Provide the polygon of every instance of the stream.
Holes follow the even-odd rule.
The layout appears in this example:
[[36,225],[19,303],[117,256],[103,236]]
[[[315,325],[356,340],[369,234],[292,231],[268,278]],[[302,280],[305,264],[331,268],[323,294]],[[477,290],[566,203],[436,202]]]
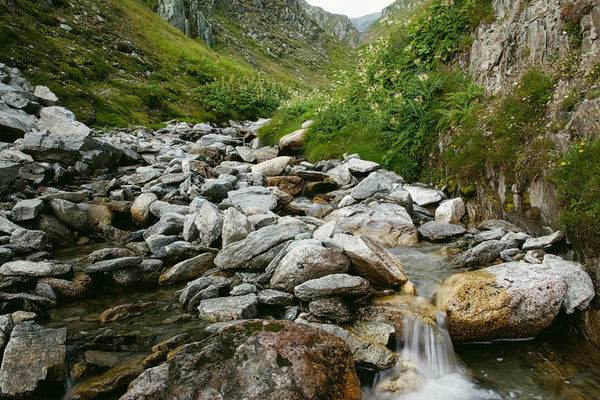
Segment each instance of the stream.
[[[408,360],[409,368],[416,368],[423,382],[417,390],[403,396],[377,395],[372,391],[391,371],[384,371],[374,377],[372,385],[363,387],[363,400],[431,400],[442,399],[465,400],[526,399],[561,400],[600,399],[600,362],[594,354],[580,349],[568,340],[565,328],[556,323],[539,337],[525,340],[498,341],[491,343],[473,343],[452,345],[447,331],[436,331],[416,318],[406,318],[404,331],[408,332],[403,343],[398,343],[396,350],[402,360]],[[174,293],[185,285],[181,284],[166,287],[132,288],[128,290],[107,290],[91,298],[64,304],[50,311],[51,320],[45,327],[66,327],[68,334],[67,342],[70,367],[81,361],[74,356],[88,350],[117,353],[120,361],[139,355],[149,355],[151,346],[173,336],[188,332],[191,341],[199,340],[206,336],[201,329],[207,325],[195,319],[182,318],[184,311],[179,307]],[[414,247],[389,250],[402,261],[406,273],[417,288],[419,295],[429,301],[433,300],[439,283],[446,277],[456,272],[448,267],[450,259],[441,254],[442,245],[424,243]],[[104,324],[99,323],[99,315],[110,307],[139,301],[156,302],[156,307],[141,316]],[[64,250],[57,255],[65,261],[108,245],[102,244],[92,248]],[[73,385],[107,370],[94,366],[79,377],[70,376],[67,390]],[[171,323],[164,322],[177,317],[181,318]],[[437,323],[443,323],[441,313]]]

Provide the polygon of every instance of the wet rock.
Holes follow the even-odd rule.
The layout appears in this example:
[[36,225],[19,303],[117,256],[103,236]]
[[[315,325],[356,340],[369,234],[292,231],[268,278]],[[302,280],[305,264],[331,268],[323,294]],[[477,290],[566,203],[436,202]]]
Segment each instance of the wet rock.
[[400,360],[396,366],[380,381],[374,387],[373,392],[380,396],[390,396],[390,394],[395,397],[406,395],[414,392],[418,392],[425,384],[426,379],[424,375],[419,371],[419,367],[413,361],[407,360]]
[[15,205],[12,210],[12,217],[13,221],[17,222],[33,220],[41,213],[44,208],[44,202],[39,199],[27,199],[25,200],[21,200],[17,203]]
[[89,350],[84,352],[84,358],[87,363],[93,365],[99,366],[105,368],[110,368],[114,367],[119,364],[121,357],[119,353],[101,351]]
[[457,268],[480,266],[484,265],[493,261],[499,257],[502,251],[509,247],[509,243],[496,240],[491,240],[482,243],[468,250],[458,257],[453,260],[450,267]]
[[166,236],[164,235],[155,235],[145,238],[145,242],[152,253],[158,256],[160,255],[164,256],[165,255],[163,251],[166,246],[175,242],[179,240],[179,237],[175,235]]
[[46,233],[42,231],[34,230],[19,229],[13,232],[10,239],[10,244],[13,249],[17,252],[29,252],[40,251],[44,249],[48,243],[48,238]]
[[162,285],[166,285],[195,278],[214,267],[213,261],[215,257],[215,254],[209,253],[205,253],[179,263],[168,270],[160,276],[158,282]]
[[367,205],[353,205],[336,210],[324,218],[325,222],[335,221],[338,229],[342,231],[352,232],[358,235],[365,236],[371,239],[380,245],[386,247],[396,247],[418,244],[418,232],[410,216],[403,207],[393,204],[387,204]]
[[228,193],[228,197],[235,207],[242,211],[245,215],[262,214],[269,212],[277,207],[277,198],[267,189],[263,187],[257,187],[253,186],[247,188],[235,190]]
[[322,297],[326,297],[335,295],[342,296],[351,296],[358,297],[367,293],[371,288],[369,282],[363,278],[346,274],[332,274],[320,278],[307,281],[299,285],[294,288],[294,295],[302,300],[311,300]]
[[132,257],[136,255],[132,250],[125,248],[104,248],[99,250],[94,251],[87,256],[87,259],[93,262],[101,261],[109,259],[119,258],[126,257]]
[[326,297],[324,298],[319,298],[314,300],[309,303],[309,310],[312,315],[339,323],[351,321],[353,317],[352,313],[347,303],[342,299],[338,297]]
[[258,302],[262,304],[273,305],[278,305],[285,306],[293,304],[294,300],[294,296],[290,293],[278,290],[272,289],[266,289],[259,292],[257,296]]
[[458,223],[465,214],[465,204],[461,198],[457,198],[449,200],[443,202],[436,208],[435,215],[435,222]]
[[0,372],[0,390],[2,394],[14,397],[32,395],[42,384],[62,384],[67,378],[66,349],[65,343],[66,339],[66,329],[45,329],[37,325],[21,324],[14,327],[11,334],[10,340],[5,349]]
[[391,336],[396,330],[389,324],[377,322],[355,321],[352,326],[352,332],[363,338],[371,343],[375,343],[384,346],[388,345]]
[[215,265],[221,269],[231,269],[242,268],[251,260],[279,244],[295,238],[299,234],[310,232],[311,227],[292,218],[288,217],[280,219],[278,224],[265,227],[249,234],[246,239],[230,244],[218,253],[214,261]]
[[256,165],[252,166],[252,173],[260,173],[266,176],[276,176],[280,175],[284,170],[292,161],[292,157],[283,156],[281,157],[277,157],[273,159],[266,161]]
[[411,197],[416,204],[423,207],[440,202],[443,198],[442,194],[437,190],[427,188],[419,186],[409,185],[405,185],[404,188],[406,190],[410,193]]
[[71,272],[71,266],[63,264],[56,264],[53,262],[36,262],[24,260],[18,260],[5,263],[0,267],[0,274],[6,276],[22,276],[43,277],[64,275]]
[[144,302],[140,303],[133,303],[120,305],[106,310],[100,315],[100,322],[103,323],[118,321],[134,317],[139,316],[157,307],[159,303],[153,302]]
[[39,280],[38,282],[48,284],[54,292],[61,296],[69,298],[83,298],[89,294],[89,287],[91,283],[91,279],[85,274],[79,273],[75,275],[72,281],[58,278],[44,278]]
[[78,205],[85,214],[89,222],[90,228],[98,232],[102,233],[106,233],[106,227],[112,227],[113,223],[114,214],[108,206],[107,204],[102,204],[82,203]]
[[56,301],[58,297],[56,293],[53,290],[51,286],[45,283],[39,282],[36,285],[35,292],[36,294],[47,298],[51,300],[52,301]]
[[266,185],[269,186],[275,186],[284,192],[291,196],[295,196],[301,193],[304,188],[305,182],[301,177],[297,176],[278,176],[276,177],[268,177]]
[[54,244],[62,247],[70,245],[75,243],[77,239],[76,235],[63,225],[59,220],[54,217],[49,215],[41,214],[34,223],[33,227],[38,230],[44,231],[48,235],[48,239]]
[[463,226],[442,222],[430,221],[420,226],[418,230],[421,235],[427,240],[432,241],[443,241],[453,237],[465,234],[466,230]]
[[[343,340],[319,329],[286,321],[250,321],[231,326],[203,341],[185,346],[171,361],[148,370],[135,380],[121,400],[136,400],[178,397],[179,400],[211,400],[219,397],[252,400],[274,399],[341,400],[357,400],[361,398],[360,384],[356,374],[352,356]],[[228,380],[223,380],[223,376],[229,376]]]
[[138,266],[133,268],[119,269],[112,272],[112,278],[117,285],[124,286],[128,286],[145,285],[155,283],[158,281],[164,263],[160,260],[152,259],[146,259]]
[[337,250],[310,244],[290,249],[279,263],[276,268],[270,282],[271,286],[276,289],[292,293],[295,287],[309,280],[319,278],[334,273],[346,273],[349,269],[350,264],[349,259]]
[[306,129],[300,129],[284,136],[280,139],[279,144],[279,149],[282,154],[294,154],[300,151],[305,144],[306,136]]
[[252,230],[252,224],[248,221],[247,217],[235,208],[229,208],[224,213],[222,231],[222,245],[225,247],[232,243],[245,239]]
[[546,249],[550,248],[557,243],[561,241],[564,237],[564,233],[561,231],[557,231],[550,235],[536,238],[529,238],[523,245],[521,250],[525,251],[537,249]]
[[[221,276],[210,276],[199,278],[187,283],[185,287],[179,293],[178,299],[181,306],[189,310],[196,308],[199,305],[200,301],[209,298],[218,297],[219,293],[230,286],[230,280]],[[206,290],[210,288],[214,289],[208,290],[215,295],[207,296]]]
[[136,356],[118,365],[101,375],[80,383],[71,388],[64,398],[66,400],[90,400],[118,394],[123,392],[132,381],[144,371],[143,361],[146,356]]
[[581,310],[585,310],[589,305],[595,294],[593,283],[591,278],[585,271],[582,265],[576,262],[567,261],[557,256],[548,254],[544,256],[542,265],[555,273],[563,277],[567,286],[567,291],[562,306],[567,314],[572,314],[576,309]]
[[559,311],[567,292],[567,286],[563,277],[525,263],[504,263],[476,271],[457,274],[446,280],[438,294],[438,307],[447,313],[448,330],[454,340],[486,340],[506,338],[514,338],[535,336],[551,324]]
[[309,325],[313,326],[328,332],[344,340],[348,346],[353,356],[355,363],[361,367],[373,370],[382,370],[390,368],[394,366],[398,360],[396,354],[381,344],[373,343],[366,339],[350,331],[335,325],[329,324],[310,323]]
[[364,179],[356,186],[350,191],[351,196],[355,199],[359,201],[364,200],[371,197],[377,193],[390,193],[393,187],[393,182],[386,177],[376,172],[372,172],[368,177]]
[[118,269],[134,267],[140,265],[142,261],[142,257],[123,257],[114,259],[106,260],[94,263],[84,269],[85,274],[95,274],[100,273],[111,272]]
[[50,207],[57,218],[68,227],[72,228],[79,232],[84,232],[88,231],[90,227],[87,215],[75,204],[67,200],[59,199],[54,199],[49,201]]
[[255,318],[257,315],[257,305],[258,303],[256,294],[249,294],[244,296],[225,297],[210,299],[206,299],[201,301],[198,307],[199,319],[212,322],[227,321]]
[[353,273],[361,276],[366,279],[373,285],[386,287],[403,285],[408,279],[404,273],[401,262],[389,252],[368,238],[363,237],[359,237],[343,234],[336,234],[332,240],[333,244],[340,247],[351,260]]

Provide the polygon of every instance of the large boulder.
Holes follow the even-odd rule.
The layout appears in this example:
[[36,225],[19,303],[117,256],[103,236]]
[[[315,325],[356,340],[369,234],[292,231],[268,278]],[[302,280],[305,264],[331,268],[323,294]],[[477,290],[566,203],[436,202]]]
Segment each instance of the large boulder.
[[408,279],[403,270],[401,262],[389,252],[368,238],[364,237],[358,237],[345,234],[337,234],[332,238],[333,245],[342,249],[345,255],[350,258],[352,266],[352,272],[363,277],[369,281],[372,285],[386,287],[403,285]]
[[36,125],[37,119],[35,116],[30,115],[23,111],[9,108],[4,109],[0,109],[0,142],[14,142],[16,139],[21,138],[28,132],[32,131]]
[[567,285],[567,292],[563,302],[563,308],[567,314],[573,313],[576,309],[583,310],[587,308],[595,295],[593,281],[584,269],[582,265],[576,262],[568,261],[564,260],[560,257],[548,254],[544,256],[542,265],[558,275],[563,277]]
[[457,198],[449,200],[443,202],[436,208],[435,213],[435,221],[440,222],[453,224],[454,223],[458,223],[465,214],[465,206],[464,201],[460,198]]
[[300,151],[305,144],[306,136],[306,129],[300,129],[284,136],[280,139],[279,144],[279,149],[282,154],[294,154]]
[[69,135],[79,135],[86,136],[91,133],[91,129],[84,124],[77,121],[74,113],[63,107],[53,106],[43,108],[40,112],[40,119],[37,126],[39,131],[47,130],[51,133]]
[[37,325],[19,324],[12,331],[10,340],[5,350],[0,371],[0,392],[3,396],[18,397],[33,395],[43,385],[61,384],[67,380],[66,345],[66,329],[45,329]]
[[468,340],[485,340],[528,337],[535,336],[550,325],[558,313],[567,293],[567,286],[563,277],[531,264],[511,262],[497,265],[480,270],[456,274],[447,279],[438,293],[438,307],[446,312],[448,329],[453,339],[461,341]]
[[252,167],[252,173],[260,173],[266,176],[276,176],[281,174],[284,170],[292,161],[292,157],[286,156],[280,156],[282,157],[277,157],[271,160],[265,161]]
[[510,246],[511,243],[507,241],[494,240],[490,240],[481,243],[465,252],[453,260],[450,266],[454,268],[473,267],[479,267],[493,261],[500,256],[501,252]]
[[307,281],[320,278],[327,275],[334,274],[341,274],[345,273],[349,270],[350,264],[349,259],[337,250],[312,244],[295,247],[288,252],[279,263],[270,282],[271,286],[276,289],[292,293],[295,287]]
[[135,380],[121,400],[139,400],[162,399],[195,400],[232,399],[261,400],[267,399],[278,400],[357,400],[361,398],[360,383],[356,374],[352,354],[343,340],[322,330],[288,321],[249,321],[230,326],[200,342],[187,345],[181,349],[173,359],[157,367],[147,370]]
[[352,232],[358,235],[368,237],[380,245],[386,247],[397,247],[401,246],[414,245],[418,243],[418,230],[414,225],[411,217],[404,208],[395,204],[387,204],[368,205],[353,205],[336,210],[329,214],[325,219],[326,222],[335,221],[339,230]]

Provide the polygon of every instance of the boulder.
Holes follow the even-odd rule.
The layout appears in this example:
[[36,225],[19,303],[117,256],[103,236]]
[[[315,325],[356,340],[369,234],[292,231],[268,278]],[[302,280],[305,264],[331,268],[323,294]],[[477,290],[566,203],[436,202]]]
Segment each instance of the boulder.
[[214,267],[213,261],[216,256],[212,253],[204,253],[190,259],[180,262],[169,269],[159,277],[159,284],[164,285],[170,284],[195,278]]
[[183,215],[175,213],[168,212],[161,215],[160,219],[155,224],[150,227],[144,232],[143,237],[146,238],[157,235],[180,235],[183,230],[186,217]]
[[583,310],[587,308],[595,295],[593,281],[584,269],[582,265],[576,262],[568,261],[564,260],[560,257],[554,255],[546,254],[543,259],[542,268],[547,268],[558,275],[563,277],[567,286],[567,291],[562,306],[567,314],[572,314],[576,309]]
[[137,197],[132,205],[130,210],[132,221],[137,225],[145,225],[149,223],[151,218],[150,209],[151,204],[158,199],[157,195],[153,193],[142,193]]
[[275,196],[266,188],[258,186],[253,186],[228,192],[228,197],[232,204],[246,215],[261,214],[267,213],[277,207],[277,197]]
[[290,217],[280,218],[279,224],[267,226],[251,233],[243,240],[233,243],[223,248],[217,255],[214,261],[215,265],[221,269],[231,269],[242,268],[254,258],[266,252],[272,248],[284,242],[294,239],[297,235],[310,232],[311,229],[309,225],[302,223]]
[[85,212],[84,212],[75,204],[67,200],[59,199],[54,199],[49,201],[50,207],[57,218],[68,227],[72,228],[76,231],[81,232],[85,232],[89,230],[90,226],[88,218]]
[[218,297],[221,291],[229,287],[231,282],[227,278],[220,276],[208,276],[199,278],[187,283],[185,287],[178,293],[178,297],[181,307],[191,310],[195,308],[199,305],[200,301],[209,298]]
[[259,303],[269,305],[276,305],[287,306],[293,304],[294,300],[294,296],[290,293],[278,290],[272,289],[266,289],[261,291],[257,295],[257,299]]
[[35,128],[37,121],[37,117],[27,114],[25,111],[8,108],[4,109],[0,109],[0,134],[1,142],[13,142],[17,139],[22,138],[26,133],[31,131]]
[[48,239],[54,244],[63,247],[76,243],[77,236],[67,228],[56,218],[50,215],[41,214],[33,223],[33,227],[37,230],[43,231],[48,235]]
[[392,191],[393,185],[392,181],[383,175],[373,171],[368,177],[364,179],[350,191],[351,196],[358,201],[367,199],[378,193],[388,193]]
[[353,177],[347,164],[341,164],[336,167],[327,171],[327,175],[330,181],[336,183],[339,187],[343,187],[349,185],[354,182],[356,182],[356,178]]
[[410,193],[411,197],[416,204],[423,207],[440,202],[443,198],[442,194],[438,190],[422,187],[421,186],[405,185],[404,188],[406,190]]
[[526,240],[522,247],[522,250],[525,251],[537,249],[547,249],[559,242],[564,238],[564,233],[561,231],[557,231],[553,233],[553,234],[541,237],[535,238],[530,238]]
[[212,400],[218,398],[257,400],[271,399],[276,400],[302,399],[309,400],[357,400],[361,398],[361,390],[351,353],[343,340],[322,330],[312,327],[287,321],[248,321],[225,327],[220,333],[214,334],[201,342],[186,345],[169,362],[147,370],[131,384],[129,390],[120,400],[140,400],[176,398],[180,400]]
[[365,237],[359,237],[343,234],[336,234],[332,240],[333,244],[343,249],[345,255],[350,258],[352,266],[351,271],[356,274],[361,276],[369,281],[372,285],[385,287],[396,286],[400,286],[407,282],[408,278],[404,273],[401,262],[389,252],[371,240]]
[[258,303],[256,294],[251,293],[243,296],[224,297],[201,300],[198,306],[199,316],[201,320],[213,322],[226,321],[255,318],[257,315],[257,305]]
[[457,236],[464,234],[467,230],[462,226],[443,222],[429,221],[419,227],[418,231],[422,235],[424,239],[435,242],[436,241],[442,241]]
[[294,154],[300,151],[305,144],[306,136],[306,129],[300,129],[284,136],[280,139],[279,144],[279,149],[282,154]]
[[19,324],[14,327],[11,334],[10,340],[5,349],[0,372],[0,391],[3,395],[13,397],[32,396],[37,389],[41,389],[41,384],[48,385],[56,384],[60,385],[67,380],[66,345],[66,329],[45,329],[37,325],[29,324]]
[[470,340],[488,340],[508,338],[519,338],[535,336],[550,325],[559,311],[567,292],[567,286],[563,277],[525,263],[512,262],[497,265],[480,270],[453,275],[445,281],[437,296],[438,308],[446,312],[448,329],[453,339],[461,341]]
[[288,292],[293,293],[295,287],[309,280],[320,278],[326,275],[340,273],[346,273],[350,266],[349,259],[337,250],[311,244],[301,246],[290,249],[277,266],[270,281],[271,286],[276,289]]
[[191,212],[189,206],[182,205],[176,204],[172,204],[165,201],[161,201],[157,200],[150,204],[150,211],[155,217],[160,218],[165,214],[170,213],[185,215],[189,214]]
[[233,190],[233,186],[231,182],[223,179],[209,179],[204,182],[200,188],[200,195],[210,199],[211,201],[219,202],[227,197],[229,192]]
[[368,206],[359,204],[346,207],[334,211],[324,218],[325,222],[335,221],[338,230],[352,232],[358,235],[368,237],[380,245],[386,247],[395,247],[413,245],[418,243],[418,230],[414,225],[411,217],[404,208],[395,204],[386,204],[388,203]]
[[51,134],[74,135],[80,135],[85,136],[90,135],[91,129],[84,124],[77,121],[74,113],[64,107],[54,106],[42,108],[40,112],[40,118],[37,125],[37,129],[41,131],[48,130]]
[[339,323],[352,321],[353,315],[347,302],[339,297],[335,296],[320,298],[313,300],[309,303],[309,311],[314,316]]
[[37,230],[32,230],[20,229],[13,232],[10,238],[10,246],[17,252],[27,252],[40,251],[44,249],[48,243],[48,238],[45,232]]
[[297,298],[307,301],[322,297],[326,297],[335,295],[342,296],[359,297],[369,292],[371,288],[370,284],[366,279],[356,276],[345,274],[333,274],[307,281],[299,285],[294,288],[294,294]]
[[247,217],[235,208],[232,207],[226,210],[223,215],[222,236],[222,246],[225,247],[232,243],[245,239],[252,230],[252,224],[249,222]]
[[36,218],[41,212],[44,208],[44,202],[39,199],[26,199],[18,201],[12,209],[12,220],[15,222],[19,222],[32,220]]
[[491,262],[498,258],[501,252],[509,247],[511,243],[497,240],[492,240],[483,242],[465,252],[453,260],[450,266],[454,268],[473,267],[479,267]]
[[448,223],[452,224],[457,223],[461,220],[465,213],[465,206],[464,201],[460,198],[457,198],[449,200],[443,202],[436,208],[435,213],[435,221],[437,222]]
[[87,275],[88,274],[111,272],[118,269],[135,267],[141,264],[143,258],[139,257],[123,257],[121,258],[111,259],[98,262],[92,264],[85,268],[84,271]]
[[365,174],[370,173],[379,169],[380,165],[377,163],[365,160],[362,160],[358,158],[351,158],[344,163],[348,168],[351,172],[364,175]]
[[59,99],[48,87],[39,85],[35,87],[33,95],[38,99],[41,104],[45,106],[53,106],[57,104]]
[[276,176],[281,174],[284,170],[292,161],[292,157],[286,156],[281,156],[261,163],[256,165],[252,166],[252,173],[260,173],[266,176]]
[[200,241],[204,246],[209,246],[218,239],[221,235],[223,224],[223,214],[219,212],[217,207],[207,201],[201,207],[195,220],[195,224],[197,228]]

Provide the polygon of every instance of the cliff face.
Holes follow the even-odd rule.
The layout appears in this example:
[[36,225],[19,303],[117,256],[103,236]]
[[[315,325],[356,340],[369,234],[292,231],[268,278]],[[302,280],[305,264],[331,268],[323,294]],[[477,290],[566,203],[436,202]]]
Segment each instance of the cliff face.
[[333,14],[326,11],[320,7],[312,6],[302,0],[299,1],[309,18],[315,22],[328,34],[354,47],[358,46],[362,40],[362,36],[347,16],[338,14]]
[[410,18],[410,16],[423,7],[429,0],[398,0],[393,3],[381,11],[381,15],[376,21],[371,23],[367,30],[364,33],[364,41],[368,42],[372,42],[381,37],[387,37],[399,24],[403,23]]

